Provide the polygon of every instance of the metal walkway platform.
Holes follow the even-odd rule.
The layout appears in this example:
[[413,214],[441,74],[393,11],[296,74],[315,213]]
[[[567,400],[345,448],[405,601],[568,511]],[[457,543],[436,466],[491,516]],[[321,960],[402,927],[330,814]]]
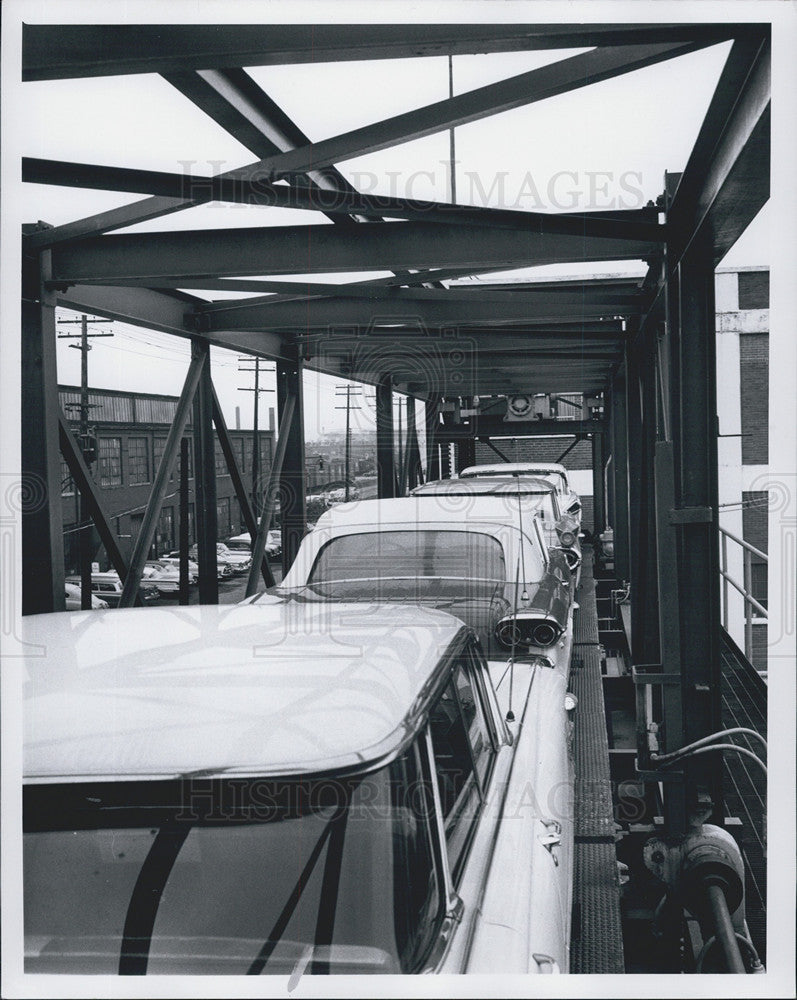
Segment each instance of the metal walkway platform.
[[624,962],[620,908],[620,899],[605,713],[602,686],[592,548],[585,545],[581,582],[577,595],[578,608],[575,613],[570,689],[579,698],[574,720],[575,792],[575,861],[573,900],[573,934],[571,946],[571,973],[580,974],[624,973]]
[[[752,940],[762,961],[766,964],[766,776],[755,764],[741,755],[726,753],[724,757],[724,775],[723,788],[726,815],[738,819],[742,825],[734,830],[745,860],[746,874],[746,916]],[[767,738],[767,685],[727,634],[723,633],[722,654],[722,701],[723,725],[728,728],[740,726],[752,729]],[[761,743],[741,736],[738,742],[766,760]]]

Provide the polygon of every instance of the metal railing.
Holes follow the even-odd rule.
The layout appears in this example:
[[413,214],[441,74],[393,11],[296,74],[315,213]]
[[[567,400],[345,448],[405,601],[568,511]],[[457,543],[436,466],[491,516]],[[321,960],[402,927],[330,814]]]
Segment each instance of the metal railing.
[[[741,594],[744,600],[745,642],[745,656],[752,663],[752,634],[754,610],[759,618],[768,619],[768,610],[752,596],[752,557],[756,556],[766,564],[768,560],[768,555],[726,529],[719,526],[721,551],[720,556],[720,573],[723,579],[722,606],[722,623],[727,632],[728,627],[729,583]],[[728,574],[728,539],[738,544],[743,549],[743,581],[741,585]]]

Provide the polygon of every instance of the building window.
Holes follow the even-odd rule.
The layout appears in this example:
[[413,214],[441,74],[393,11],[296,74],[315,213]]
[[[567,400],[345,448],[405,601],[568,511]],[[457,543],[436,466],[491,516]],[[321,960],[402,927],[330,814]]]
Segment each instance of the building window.
[[217,438],[215,440],[215,473],[217,478],[229,475],[225,458],[220,444]]
[[231,512],[230,497],[221,499],[217,503],[217,534],[219,538],[228,537],[231,533]]
[[232,438],[233,452],[240,471],[243,475],[244,469],[244,440],[240,437]]
[[153,453],[154,461],[153,461],[155,473],[156,475],[159,470],[165,448],[167,438],[163,436],[156,436],[153,443],[154,445]]
[[[768,520],[769,496],[766,491],[742,492],[743,508],[743,539],[763,553],[768,552]],[[753,598],[764,607],[768,607],[767,561],[751,552],[751,573],[750,588]],[[759,617],[758,612],[754,610],[754,617]]]
[[122,486],[121,455],[121,438],[115,437],[101,438],[98,443],[100,486],[104,488]]
[[67,463],[61,458],[61,496],[73,496],[75,493],[75,485],[70,473]]
[[157,546],[160,553],[172,551],[175,547],[174,532],[174,507],[167,507],[162,509],[159,520]]
[[769,309],[769,271],[738,272],[738,297],[740,310],[753,309]]
[[127,442],[128,452],[128,469],[129,481],[130,485],[144,484],[150,482],[149,473],[149,450],[147,437],[130,437]]
[[270,471],[271,463],[271,439],[267,437],[261,438],[260,445],[260,466],[261,474],[265,475]]
[[743,334],[739,338],[740,359],[742,462],[746,465],[768,464],[768,430],[769,416],[768,351],[769,335],[765,333]]

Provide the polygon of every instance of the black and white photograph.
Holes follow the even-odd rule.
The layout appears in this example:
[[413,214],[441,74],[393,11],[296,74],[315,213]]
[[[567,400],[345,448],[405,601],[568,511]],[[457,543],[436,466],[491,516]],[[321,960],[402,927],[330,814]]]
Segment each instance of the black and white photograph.
[[792,997],[795,991],[795,607],[797,603],[797,1],[349,0],[7,0],[2,9],[2,254],[0,265],[0,676],[2,683],[2,997]]

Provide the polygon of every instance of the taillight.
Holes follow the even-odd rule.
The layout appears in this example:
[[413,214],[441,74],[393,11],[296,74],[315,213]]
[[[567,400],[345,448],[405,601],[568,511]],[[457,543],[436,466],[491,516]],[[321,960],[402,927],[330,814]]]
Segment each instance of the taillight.
[[498,641],[503,647],[510,649],[516,646],[527,647],[534,646],[546,648],[554,644],[560,637],[562,633],[561,627],[554,621],[548,619],[535,617],[525,617],[521,615],[508,617],[501,620],[496,627],[495,634]]
[[577,551],[573,549],[564,549],[564,555],[568,563],[570,570],[576,570],[581,563],[581,558]]
[[567,530],[560,533],[560,541],[562,546],[569,548],[574,547],[576,540],[576,535],[571,531]]
[[552,645],[556,642],[559,634],[555,626],[548,622],[541,622],[534,626],[531,633],[534,645],[545,647]]
[[520,643],[521,639],[521,631],[514,619],[506,619],[498,623],[496,630],[496,637],[503,646],[510,648]]

